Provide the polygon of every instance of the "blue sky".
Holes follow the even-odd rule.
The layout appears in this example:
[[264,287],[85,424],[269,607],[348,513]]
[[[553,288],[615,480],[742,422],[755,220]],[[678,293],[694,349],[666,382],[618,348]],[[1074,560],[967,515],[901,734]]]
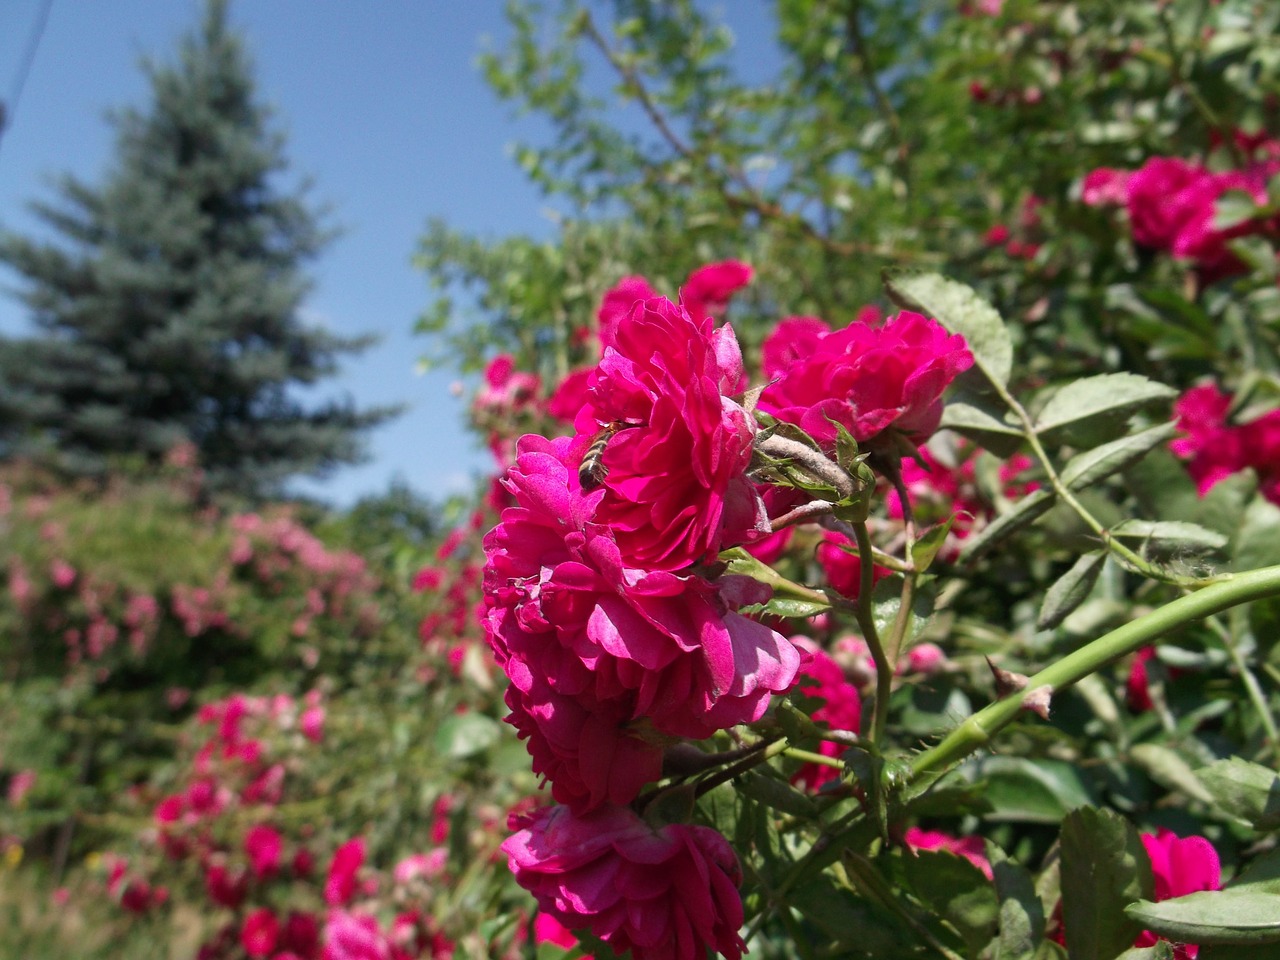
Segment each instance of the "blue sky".
[[[464,428],[464,403],[448,370],[419,375],[414,365],[427,346],[411,329],[430,296],[424,276],[409,263],[428,217],[442,217],[455,228],[494,238],[518,232],[548,238],[553,232],[545,201],[516,168],[508,150],[517,140],[537,140],[548,132],[533,118],[517,121],[484,83],[475,62],[483,47],[500,48],[507,33],[498,0],[231,0],[232,21],[245,35],[255,64],[259,97],[274,108],[293,171],[314,181],[313,200],[327,204],[342,234],[308,271],[316,283],[303,318],[345,335],[378,333],[381,343],[349,359],[322,393],[351,395],[360,406],[408,402],[408,413],[371,435],[367,465],[342,469],[323,482],[300,481],[295,488],[342,505],[385,490],[396,477],[435,499],[471,488],[470,478],[489,469],[490,457]],[[19,102],[0,143],[0,226],[25,233],[39,233],[39,222],[24,209],[32,199],[52,200],[48,177],[68,171],[91,183],[99,183],[113,155],[114,135],[104,116],[110,108],[148,105],[150,92],[137,62],[143,56],[170,61],[180,36],[200,21],[202,0],[55,0]],[[22,56],[45,0],[0,0],[0,97],[10,101]],[[738,65],[756,76],[775,63],[762,0],[734,0],[735,27],[744,30]],[[0,333],[14,335],[28,329],[22,304],[0,295]],[[18,278],[0,267],[0,288],[13,289]]]
[[[442,216],[456,227],[495,237],[515,232],[551,235],[542,199],[509,159],[508,145],[539,132],[530,120],[519,125],[484,84],[474,63],[486,37],[496,46],[505,34],[500,0],[240,0],[232,5],[232,21],[246,34],[257,72],[259,96],[274,107],[294,171],[312,177],[314,199],[328,204],[342,235],[309,270],[316,286],[306,305],[306,319],[345,334],[378,333],[383,341],[359,357],[348,358],[329,391],[351,394],[359,405],[409,402],[410,412],[371,436],[369,463],[299,487],[341,504],[384,490],[397,475],[424,493],[440,495],[466,488],[469,474],[486,469],[489,458],[462,428],[464,402],[450,392],[451,372],[417,375],[414,366],[425,345],[410,330],[430,297],[424,278],[409,262],[428,216]],[[149,103],[147,85],[137,63],[142,55],[169,60],[179,36],[199,20],[199,0],[55,0],[24,89],[0,145],[0,224],[21,232],[34,232],[37,223],[24,208],[30,199],[52,199],[47,176],[65,171],[98,183],[113,155],[113,132],[103,117],[108,108]],[[9,100],[24,46],[37,19],[41,0],[0,1],[0,97]],[[27,329],[23,306],[7,295],[0,300],[0,333],[13,334]],[[6,271],[0,285],[11,290],[17,279]]]

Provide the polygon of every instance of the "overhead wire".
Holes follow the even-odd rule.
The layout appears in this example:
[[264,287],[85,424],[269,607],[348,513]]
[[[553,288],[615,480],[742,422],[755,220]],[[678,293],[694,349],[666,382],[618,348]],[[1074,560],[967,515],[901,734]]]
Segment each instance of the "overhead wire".
[[21,58],[10,89],[10,95],[4,100],[0,101],[0,142],[11,124],[33,63],[37,51],[42,39],[54,0],[41,0],[36,19]]

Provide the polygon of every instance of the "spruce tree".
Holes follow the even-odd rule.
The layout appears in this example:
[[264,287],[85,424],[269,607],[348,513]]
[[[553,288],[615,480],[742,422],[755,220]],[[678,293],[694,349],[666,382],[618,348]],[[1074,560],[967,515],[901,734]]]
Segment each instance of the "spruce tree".
[[5,434],[4,454],[41,456],[73,475],[100,476],[121,457],[153,463],[182,441],[195,444],[211,488],[258,497],[270,495],[292,474],[317,474],[361,458],[363,432],[392,414],[388,409],[357,411],[349,400],[305,407],[294,392],[335,373],[338,356],[361,350],[369,340],[342,338],[301,323],[299,309],[309,286],[301,269],[329,239],[301,188],[288,192],[278,184],[286,165],[282,137],[270,127],[268,111],[256,100],[252,70],[240,36],[228,26],[225,0],[209,0],[201,26],[183,39],[176,64],[143,63],[153,94],[148,111],[126,110],[114,116],[118,155],[100,188],[68,176],[59,180],[57,203],[35,203],[31,207],[61,242],[48,243],[7,233],[0,235],[0,258],[24,278],[19,295],[32,312],[37,335],[0,343],[0,424]]

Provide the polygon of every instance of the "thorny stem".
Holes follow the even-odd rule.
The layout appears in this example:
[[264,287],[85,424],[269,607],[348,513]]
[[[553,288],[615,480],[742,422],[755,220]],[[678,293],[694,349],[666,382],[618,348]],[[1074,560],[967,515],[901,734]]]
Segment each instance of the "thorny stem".
[[997,378],[991,377],[990,382],[1004,402],[1020,421],[1023,434],[1042,468],[1057,497],[1069,506],[1100,539],[1104,547],[1121,559],[1134,570],[1154,580],[1194,590],[1205,585],[1205,581],[1171,574],[1148,561],[1116,539],[1109,532],[1074,495],[1062,480],[1040,440],[1031,417],[1021,404]]
[[1264,729],[1266,738],[1273,762],[1280,761],[1280,735],[1271,712],[1266,702],[1266,698],[1256,677],[1249,668],[1238,648],[1230,630],[1214,617],[1207,619],[1207,624],[1216,635],[1239,673],[1247,694]]
[[882,741],[887,724],[890,695],[894,673],[875,624],[871,608],[871,599],[873,584],[872,548],[866,522],[853,524],[860,556],[860,575],[859,594],[853,606],[853,612],[872,655],[876,670],[876,688],[871,739],[873,744],[878,744]]
[[952,764],[988,743],[994,735],[1018,715],[1026,698],[1040,688],[1049,687],[1055,693],[1070,686],[1116,659],[1131,653],[1176,628],[1246,602],[1280,595],[1280,565],[1230,575],[1117,628],[1030,677],[1024,690],[991,704],[969,717],[938,744],[913,758],[910,764],[910,774],[913,779],[923,774]]
[[812,475],[814,479],[830,485],[844,499],[852,498],[856,492],[854,482],[847,472],[820,452],[803,443],[774,434],[757,441],[757,446],[762,452],[777,458],[790,460]]
[[703,780],[698,781],[695,790],[695,797],[700,797],[715,788],[734,779],[741,774],[766,761],[790,749],[788,742],[784,737],[773,741],[761,741],[751,753],[738,762]]

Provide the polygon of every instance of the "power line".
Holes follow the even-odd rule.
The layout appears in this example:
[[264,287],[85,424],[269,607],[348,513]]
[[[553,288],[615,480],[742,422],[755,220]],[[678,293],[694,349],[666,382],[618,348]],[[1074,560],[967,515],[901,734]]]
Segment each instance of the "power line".
[[0,103],[0,140],[16,114],[17,105],[34,61],[34,57],[42,39],[52,6],[53,0],[42,0],[33,29],[29,37],[12,84],[9,97]]

